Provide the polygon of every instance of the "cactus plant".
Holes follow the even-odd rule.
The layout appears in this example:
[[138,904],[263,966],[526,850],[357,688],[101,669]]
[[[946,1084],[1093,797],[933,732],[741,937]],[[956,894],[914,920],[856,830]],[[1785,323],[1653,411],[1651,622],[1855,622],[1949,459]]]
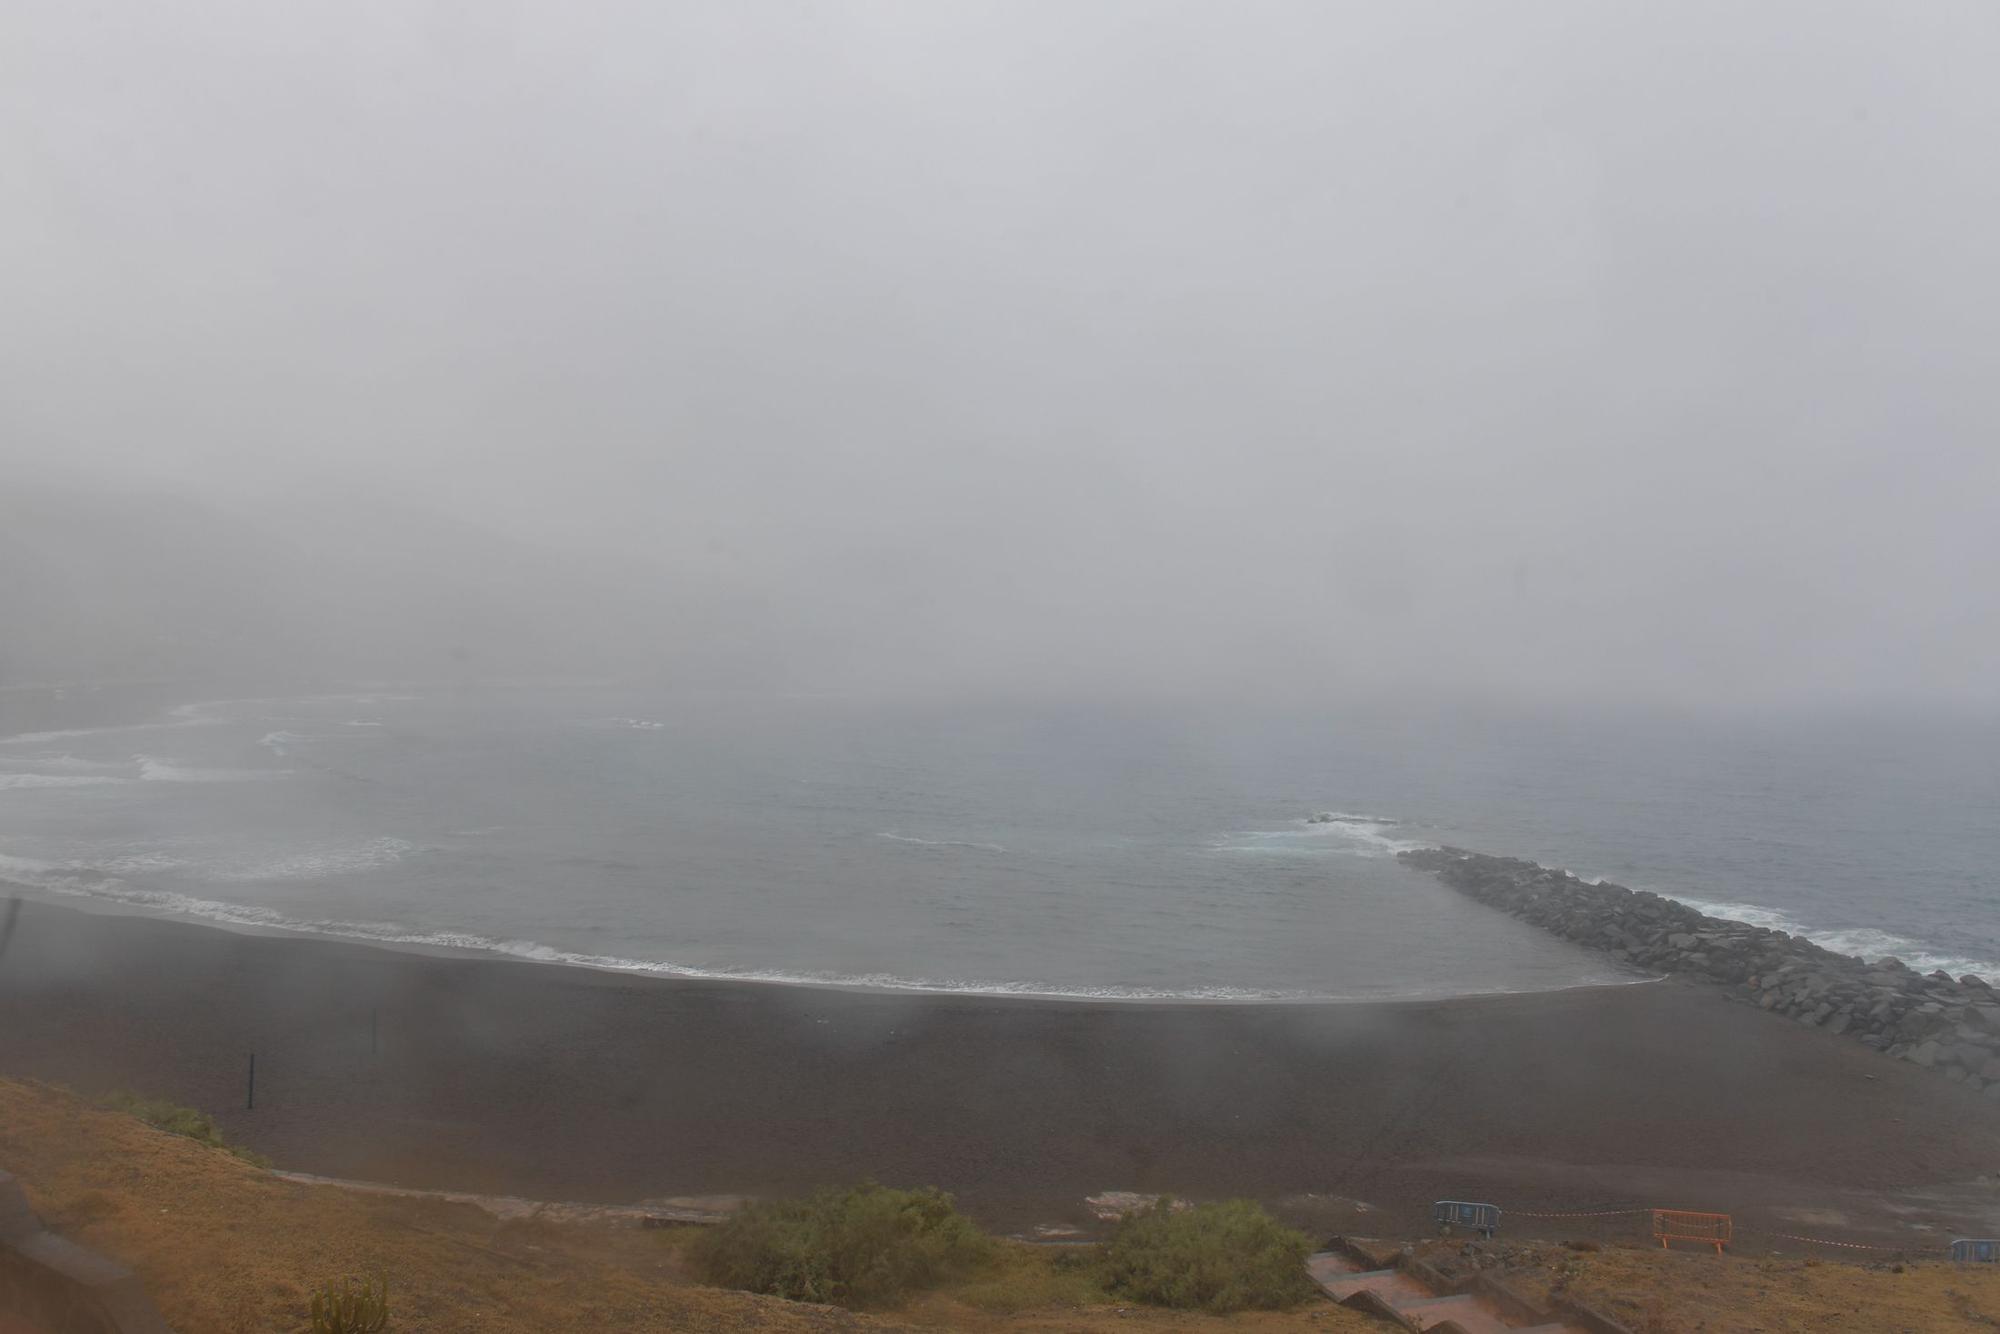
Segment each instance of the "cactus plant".
[[310,1309],[313,1334],[376,1334],[386,1328],[388,1319],[386,1278],[379,1278],[373,1284],[363,1279],[357,1288],[348,1281],[325,1285],[313,1292]]

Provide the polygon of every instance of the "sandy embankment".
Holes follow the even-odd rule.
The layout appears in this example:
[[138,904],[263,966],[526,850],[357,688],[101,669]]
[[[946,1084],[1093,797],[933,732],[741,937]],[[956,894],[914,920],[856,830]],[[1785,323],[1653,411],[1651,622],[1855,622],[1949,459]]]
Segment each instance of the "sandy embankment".
[[[1878,1199],[2000,1171],[2000,1119],[1984,1099],[1845,1041],[1730,1001],[1711,987],[1663,984],[1428,1003],[1277,1006],[1076,1004],[667,981],[508,961],[432,957],[319,940],[263,937],[29,903],[0,970],[0,1073],[55,1079],[86,1091],[127,1087],[216,1111],[227,1132],[295,1170],[421,1186],[608,1202],[723,1192],[778,1192],[861,1178],[945,1186],[993,1228],[1084,1219],[1083,1196],[1110,1188],[1261,1197],[1329,1228],[1358,1221],[1317,1197],[1357,1197],[1379,1206],[1374,1231],[1420,1231],[1431,1198],[1488,1198],[1516,1211],[1664,1204],[1735,1211],[1741,1227],[1778,1227],[1811,1208],[1817,1235],[1877,1238],[1908,1230]],[[1966,1196],[1914,1201],[1941,1229],[1968,1226]],[[258,1053],[258,1107],[243,1110],[244,1057]],[[380,1052],[370,1054],[370,1012],[379,1012]]]

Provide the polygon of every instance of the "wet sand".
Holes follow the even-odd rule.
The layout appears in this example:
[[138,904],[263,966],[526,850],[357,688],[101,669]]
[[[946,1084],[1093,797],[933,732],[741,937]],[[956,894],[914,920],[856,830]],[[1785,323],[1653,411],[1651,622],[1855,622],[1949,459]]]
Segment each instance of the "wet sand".
[[[1789,1209],[1838,1206],[1817,1235],[1872,1235],[1894,1215],[1869,1201],[2000,1171],[2000,1105],[1916,1069],[1696,986],[1668,983],[1438,1002],[1289,1006],[1089,1004],[682,982],[490,959],[428,956],[313,939],[251,935],[28,902],[0,968],[0,1074],[52,1079],[90,1093],[123,1087],[196,1105],[287,1169],[415,1186],[614,1203],[675,1195],[782,1192],[859,1179],[942,1186],[994,1228],[1086,1219],[1082,1197],[1109,1189],[1265,1198],[1303,1220],[1355,1226],[1327,1196],[1373,1202],[1372,1231],[1418,1230],[1435,1197],[1490,1199],[1512,1210],[1577,1210],[1651,1204],[1736,1211],[1777,1225]],[[257,1053],[257,1107],[244,1110],[246,1055]]]

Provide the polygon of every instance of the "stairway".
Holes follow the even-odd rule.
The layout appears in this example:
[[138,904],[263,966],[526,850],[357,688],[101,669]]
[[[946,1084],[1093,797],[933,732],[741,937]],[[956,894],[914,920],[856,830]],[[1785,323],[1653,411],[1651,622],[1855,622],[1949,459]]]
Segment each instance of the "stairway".
[[1307,1261],[1307,1271],[1317,1285],[1336,1303],[1376,1314],[1422,1334],[1440,1330],[1441,1334],[1585,1334],[1583,1327],[1559,1321],[1528,1326],[1508,1323],[1493,1300],[1476,1293],[1438,1294],[1402,1268],[1366,1269],[1342,1250],[1329,1250],[1314,1254]]

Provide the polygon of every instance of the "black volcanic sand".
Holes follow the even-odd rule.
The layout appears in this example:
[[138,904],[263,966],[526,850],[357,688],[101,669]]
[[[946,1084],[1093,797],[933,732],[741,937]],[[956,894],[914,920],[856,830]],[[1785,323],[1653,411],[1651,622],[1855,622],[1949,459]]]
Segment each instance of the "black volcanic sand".
[[[93,914],[28,902],[0,968],[0,1073],[54,1080],[90,1093],[124,1087],[215,1111],[226,1132],[296,1170],[409,1185],[604,1202],[719,1192],[775,1193],[864,1178],[946,1187],[991,1227],[1084,1220],[1083,1196],[1109,1189],[1265,1198],[1301,1221],[1385,1232],[1421,1229],[1433,1197],[1485,1199],[1512,1210],[1578,1210],[1652,1204],[1737,1212],[1740,1226],[1880,1239],[1911,1192],[2000,1170],[2000,1109],[1918,1069],[1695,986],[1665,983],[1441,1002],[1294,1006],[1085,1004],[684,982],[489,959],[421,955],[321,940],[244,935],[172,921]],[[1970,1228],[1965,1192],[1929,1212],[1941,1229]],[[1380,1207],[1366,1227],[1323,1197],[1355,1197]],[[257,1107],[243,1110],[245,1055],[257,1053]],[[370,1055],[371,1011],[379,1011],[380,1053]]]

